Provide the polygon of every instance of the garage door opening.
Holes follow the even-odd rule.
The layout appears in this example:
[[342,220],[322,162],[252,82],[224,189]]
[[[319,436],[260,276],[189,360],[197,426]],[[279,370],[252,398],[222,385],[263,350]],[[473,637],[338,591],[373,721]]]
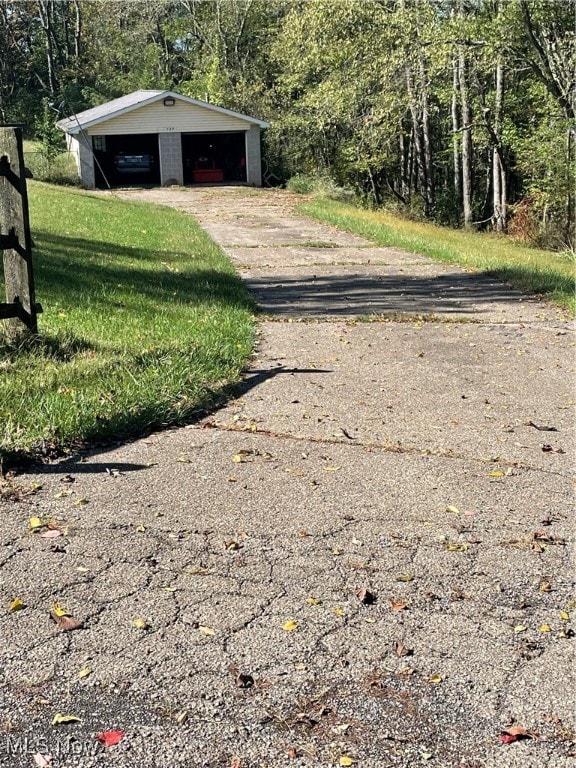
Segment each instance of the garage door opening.
[[149,185],[160,185],[160,170],[158,140],[157,134],[136,134],[134,135],[115,135],[93,136],[93,148],[97,163],[95,163],[96,183],[97,188],[117,187]]
[[246,182],[246,163],[245,132],[203,134],[199,133],[182,135],[182,147],[184,183],[216,183],[220,182],[237,183]]

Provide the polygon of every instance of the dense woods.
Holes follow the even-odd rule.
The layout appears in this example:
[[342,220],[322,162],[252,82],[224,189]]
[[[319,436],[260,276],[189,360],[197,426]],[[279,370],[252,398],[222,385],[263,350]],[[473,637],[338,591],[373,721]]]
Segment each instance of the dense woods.
[[46,130],[43,96],[65,116],[139,88],[168,88],[272,122],[264,143],[267,169],[282,181],[297,174],[320,175],[372,205],[393,204],[412,214],[457,226],[509,232],[525,240],[557,248],[574,247],[574,171],[576,156],[575,83],[575,0],[185,0],[129,2],[33,0],[0,4],[0,119]]

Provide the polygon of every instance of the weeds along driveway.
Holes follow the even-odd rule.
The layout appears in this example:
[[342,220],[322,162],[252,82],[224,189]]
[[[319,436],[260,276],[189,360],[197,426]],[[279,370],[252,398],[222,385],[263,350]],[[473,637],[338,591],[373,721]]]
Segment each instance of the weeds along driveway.
[[[4,644],[0,753],[13,766],[31,765],[30,754],[15,754],[20,744],[57,757],[59,766],[317,766],[568,767],[575,757],[572,617],[576,608],[572,580],[573,333],[561,313],[493,281],[410,254],[382,247],[296,215],[292,197],[285,192],[226,188],[127,191],[126,196],[172,205],[195,216],[234,261],[261,305],[260,340],[252,366],[228,406],[190,426],[70,460],[18,478],[20,500],[3,502],[2,591],[6,606],[18,597],[27,607],[0,615]],[[83,627],[69,632],[49,619],[50,604],[57,599]],[[62,535],[50,539],[29,531],[31,517],[55,520]],[[117,746],[103,748],[93,735],[110,729],[125,732]],[[58,713],[78,716],[82,721],[51,725]]]

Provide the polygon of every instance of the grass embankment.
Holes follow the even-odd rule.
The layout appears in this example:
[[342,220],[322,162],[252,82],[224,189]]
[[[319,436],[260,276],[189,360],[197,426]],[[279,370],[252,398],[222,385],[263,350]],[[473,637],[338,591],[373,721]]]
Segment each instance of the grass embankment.
[[83,193],[31,182],[29,190],[37,299],[45,310],[39,317],[40,336],[16,347],[0,343],[0,456],[15,452],[30,452],[139,434],[153,427],[181,423],[222,395],[227,385],[238,378],[253,348],[252,301],[227,258],[191,218],[167,208]]
[[508,238],[440,227],[436,225],[403,219],[381,210],[373,211],[357,208],[351,205],[324,198],[317,198],[300,205],[301,211],[318,219],[367,238],[382,246],[394,246],[444,262],[478,270],[523,290],[536,293],[555,303],[576,312],[574,255],[530,248],[514,243]]

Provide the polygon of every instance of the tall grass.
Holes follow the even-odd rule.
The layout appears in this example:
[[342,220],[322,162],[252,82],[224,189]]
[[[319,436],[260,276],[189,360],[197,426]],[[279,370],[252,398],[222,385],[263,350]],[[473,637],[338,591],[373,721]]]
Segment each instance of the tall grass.
[[222,395],[228,384],[238,378],[253,347],[252,301],[227,258],[190,217],[170,209],[31,182],[29,188],[37,297],[45,310],[39,317],[39,336],[16,345],[4,343],[0,346],[0,453],[49,451],[85,441],[107,440],[138,434],[150,428],[183,422]]
[[575,261],[573,253],[560,253],[530,248],[518,244],[506,237],[446,228],[428,223],[416,222],[395,216],[383,210],[371,211],[325,198],[316,198],[299,205],[300,210],[318,219],[367,238],[382,246],[399,247],[417,254],[422,254],[439,261],[475,269],[508,283],[522,290],[539,294],[550,301],[575,312],[576,308],[575,291]]

